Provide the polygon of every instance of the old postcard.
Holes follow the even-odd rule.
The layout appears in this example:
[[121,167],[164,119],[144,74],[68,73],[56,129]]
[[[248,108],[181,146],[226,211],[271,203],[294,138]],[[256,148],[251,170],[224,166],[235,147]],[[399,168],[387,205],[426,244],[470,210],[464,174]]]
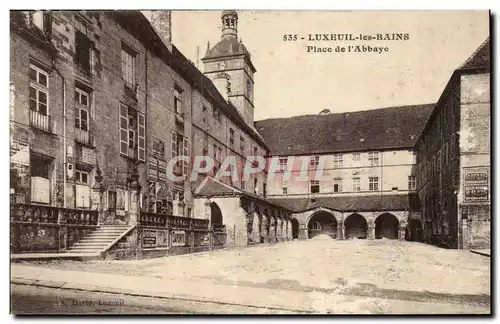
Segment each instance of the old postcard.
[[246,10],[56,11],[10,11],[10,277],[11,314],[384,314],[491,314],[490,261],[491,176],[490,11],[258,11]]

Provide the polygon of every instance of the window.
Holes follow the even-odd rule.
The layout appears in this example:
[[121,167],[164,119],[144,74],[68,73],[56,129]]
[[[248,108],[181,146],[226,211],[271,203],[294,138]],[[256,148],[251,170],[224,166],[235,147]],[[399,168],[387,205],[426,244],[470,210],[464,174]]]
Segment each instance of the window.
[[372,191],[378,191],[379,189],[379,178],[377,177],[369,177],[369,190]]
[[30,12],[30,17],[31,24],[39,29],[43,32],[49,37],[51,36],[52,26],[51,16],[50,13],[42,11],[33,11],[35,12]]
[[287,187],[282,187],[282,194],[287,195],[288,194],[287,189]]
[[320,188],[319,181],[315,180],[311,180],[310,183],[310,192],[313,193],[318,193],[320,192]]
[[240,153],[243,154],[244,154],[245,144],[245,140],[243,136],[240,136]]
[[357,162],[360,161],[360,153],[353,153],[352,156],[352,160]]
[[336,193],[342,192],[342,180],[341,178],[337,178],[333,180],[333,191]]
[[284,171],[288,170],[287,169],[288,158],[286,157],[282,157],[284,158],[279,158],[279,170]]
[[416,190],[416,177],[414,176],[409,176],[408,179],[408,190]]
[[131,89],[136,89],[135,72],[136,74],[136,60],[137,52],[132,49],[128,46],[122,42],[121,59],[122,73],[122,77],[125,82],[126,86]]
[[30,110],[35,111],[42,115],[48,115],[48,88],[49,84],[48,73],[34,65],[30,65],[29,75],[30,79]]
[[207,112],[208,110],[206,106],[203,106],[202,109],[202,123],[205,127],[206,126],[207,120]]
[[[172,159],[178,156],[182,156],[189,157],[189,148],[188,139],[180,134],[176,133],[177,132],[172,132]],[[187,175],[188,171],[188,162],[184,160],[178,161],[174,168],[174,173],[177,175]]]
[[360,192],[360,178],[356,177],[354,178],[353,179],[353,191],[356,192]]
[[379,152],[369,152],[368,154],[368,158],[371,166],[378,166],[379,164]]
[[89,173],[88,173],[84,171],[77,170],[75,173],[75,181],[81,183],[89,184],[90,176],[89,178]]
[[230,147],[234,148],[234,141],[235,133],[233,129],[231,127],[229,130],[230,135],[229,133],[229,141]]
[[165,157],[165,146],[164,142],[158,139],[154,138],[153,137],[152,144],[152,152],[155,156],[163,158]]
[[141,161],[145,161],[145,118],[143,114],[125,105],[120,104],[120,153],[132,158],[137,158]]
[[76,105],[75,114],[76,114],[75,119],[75,127],[82,130],[87,131],[89,130],[89,114],[90,104],[89,93],[86,92],[75,86],[75,107]]
[[222,120],[222,116],[220,110],[215,107],[213,107],[213,113],[214,119],[218,121],[219,122],[223,121]]
[[310,167],[314,169],[315,168],[319,165],[319,156],[311,156],[310,159]]
[[174,88],[174,107],[175,113],[179,115],[183,115],[182,106],[182,102],[181,98],[183,90],[176,86]]
[[343,165],[343,155],[341,154],[334,154],[333,156],[333,160],[334,168],[341,168]]
[[90,72],[91,62],[91,49],[95,47],[88,36],[88,29],[86,24],[79,19],[77,17],[75,20],[75,60],[78,66],[87,72]]

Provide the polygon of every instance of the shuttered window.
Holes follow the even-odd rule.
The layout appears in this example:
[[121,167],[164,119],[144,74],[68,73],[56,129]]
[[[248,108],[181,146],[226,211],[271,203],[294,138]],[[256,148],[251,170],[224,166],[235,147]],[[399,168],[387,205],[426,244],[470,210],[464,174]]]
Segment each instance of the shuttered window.
[[145,161],[145,118],[144,114],[140,113],[138,113],[138,157],[139,161]]
[[120,104],[120,153],[123,154],[127,155],[128,153],[128,107],[122,104]]

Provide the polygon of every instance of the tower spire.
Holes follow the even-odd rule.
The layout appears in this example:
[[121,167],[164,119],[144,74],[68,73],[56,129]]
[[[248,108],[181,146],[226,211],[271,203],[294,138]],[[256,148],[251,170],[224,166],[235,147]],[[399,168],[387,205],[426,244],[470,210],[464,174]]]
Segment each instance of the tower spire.
[[234,10],[226,10],[221,13],[222,26],[222,38],[229,37],[236,37],[237,39],[237,31],[238,15],[236,11]]

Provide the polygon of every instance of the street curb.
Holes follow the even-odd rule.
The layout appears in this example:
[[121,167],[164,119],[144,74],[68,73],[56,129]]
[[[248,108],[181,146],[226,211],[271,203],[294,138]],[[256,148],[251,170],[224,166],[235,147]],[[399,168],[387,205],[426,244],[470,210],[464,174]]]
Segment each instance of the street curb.
[[472,253],[488,257],[491,257],[490,253],[487,253],[475,250],[468,250]]
[[118,288],[97,286],[81,284],[40,280],[27,279],[23,278],[11,278],[11,285],[14,284],[32,286],[61,289],[84,291],[101,293],[120,294],[131,296],[179,300],[183,300],[187,301],[205,303],[236,306],[260,309],[265,309],[300,313],[311,314],[317,313],[311,310],[299,309],[294,309],[282,307],[270,307],[251,305],[239,303],[223,302],[210,298],[196,298],[190,295],[185,295],[185,294],[173,296],[167,293],[145,291],[125,289]]

